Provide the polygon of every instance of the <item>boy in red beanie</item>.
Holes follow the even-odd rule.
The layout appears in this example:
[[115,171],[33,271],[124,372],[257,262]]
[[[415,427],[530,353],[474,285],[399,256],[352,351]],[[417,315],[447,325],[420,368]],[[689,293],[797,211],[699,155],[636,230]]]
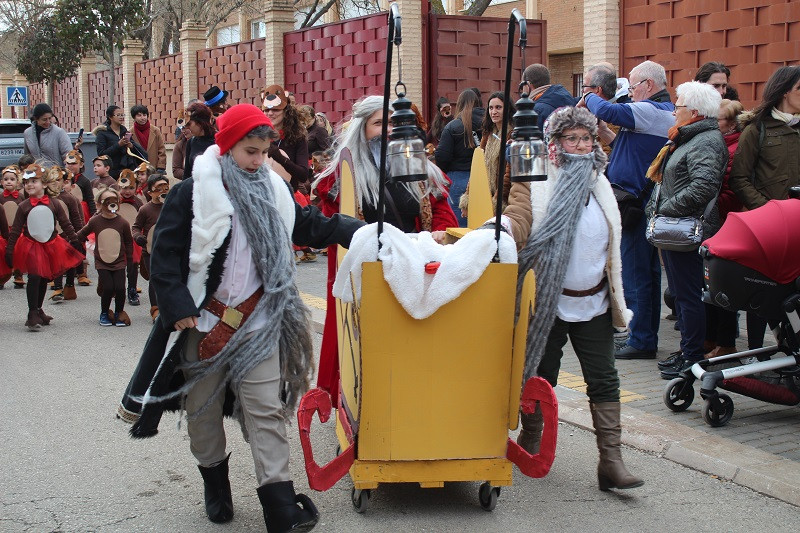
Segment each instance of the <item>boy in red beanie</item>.
[[[135,423],[130,433],[138,439],[155,435],[163,409],[174,409],[179,397],[184,397],[191,448],[204,481],[206,512],[212,522],[228,522],[233,516],[223,413],[237,417],[251,446],[259,487],[257,491],[269,532],[309,531],[320,517],[309,497],[296,494],[288,472],[289,452],[284,420],[307,387],[313,361],[308,314],[296,286],[292,242],[322,248],[334,243],[348,246],[353,233],[364,223],[339,214],[327,219],[314,206],[300,207],[294,201],[288,185],[264,163],[271,141],[277,135],[266,116],[255,105],[241,104],[231,108],[217,120],[216,144],[196,158],[192,178],[178,183],[168,195],[155,229],[150,268],[160,312],[117,413],[121,419]],[[226,404],[226,391],[233,392],[233,405]]]

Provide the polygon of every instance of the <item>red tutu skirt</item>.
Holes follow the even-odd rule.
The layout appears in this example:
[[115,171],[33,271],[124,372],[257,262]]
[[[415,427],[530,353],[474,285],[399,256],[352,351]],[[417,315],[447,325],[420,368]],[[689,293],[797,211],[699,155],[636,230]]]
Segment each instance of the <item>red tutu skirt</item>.
[[[88,223],[89,219],[91,218],[89,213],[88,204],[84,201],[80,202],[84,219],[85,223]],[[77,231],[81,228],[75,228],[75,231]]]
[[22,272],[40,276],[46,279],[53,279],[61,275],[70,268],[76,267],[82,263],[84,256],[59,235],[44,244],[33,240],[22,234],[19,238],[14,248],[13,261],[14,267]]
[[[10,277],[12,269],[8,267],[6,263],[4,258],[0,258],[0,282],[5,283]],[[7,241],[0,235],[0,249],[4,254],[7,245]]]
[[[307,196],[302,193],[296,190],[293,194],[296,203],[297,203],[302,207],[309,206],[310,202]],[[301,246],[293,245],[293,249],[296,251],[302,250],[306,248]]]
[[133,263],[137,264],[141,263],[142,249],[142,247],[137,244],[138,243],[133,242],[133,249],[132,253]]

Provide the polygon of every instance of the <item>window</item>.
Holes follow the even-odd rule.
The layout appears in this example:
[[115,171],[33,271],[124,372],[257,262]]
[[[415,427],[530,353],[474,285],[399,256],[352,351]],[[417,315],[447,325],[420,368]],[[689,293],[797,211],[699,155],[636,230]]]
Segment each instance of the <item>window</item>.
[[573,87],[573,96],[581,96],[583,92],[583,87],[582,89],[583,81],[583,73],[577,73],[572,75]]
[[251,39],[265,38],[266,34],[265,27],[265,22],[262,18],[257,20],[253,20],[250,22],[251,32]]
[[234,25],[226,27],[218,29],[216,33],[217,41],[217,46],[232,44],[240,41],[240,29],[238,25]]

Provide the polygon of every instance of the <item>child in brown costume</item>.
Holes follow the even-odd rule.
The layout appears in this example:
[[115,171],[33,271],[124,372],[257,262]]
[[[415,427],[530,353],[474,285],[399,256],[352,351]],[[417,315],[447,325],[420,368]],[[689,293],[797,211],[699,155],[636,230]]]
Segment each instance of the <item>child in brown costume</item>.
[[[49,179],[48,188],[49,192],[54,195],[55,201],[61,202],[68,215],[74,230],[79,231],[85,224],[82,208],[77,198],[64,188],[65,182],[69,181],[72,174],[58,166],[54,166],[48,172]],[[55,302],[66,300],[76,300],[77,294],[74,285],[76,273],[76,268],[71,268],[66,271],[66,283],[64,284],[63,276],[59,276],[54,279],[54,291],[50,298]]]
[[[136,194],[137,183],[134,172],[129,169],[123,169],[120,174],[117,182],[120,194],[120,199],[119,214],[132,226],[136,219],[139,209],[145,204]],[[142,249],[134,240],[133,247],[133,259],[127,271],[127,278],[128,286],[127,293],[128,303],[132,306],[136,306],[140,305],[140,300],[138,294],[141,290],[137,288],[138,280],[139,267],[141,259]]]
[[[155,173],[149,177],[146,186],[146,190],[151,200],[140,209],[132,228],[134,243],[142,248],[140,268],[143,277],[149,281],[150,257],[150,251],[152,247],[153,235],[156,223],[160,214],[169,189],[169,183],[166,177],[159,173]],[[148,292],[151,305],[150,311],[151,317],[154,322],[159,313],[154,285],[150,284],[148,288]]]
[[[101,311],[99,321],[101,326],[115,326],[122,327],[130,325],[130,318],[124,310],[125,298],[126,267],[132,262],[133,243],[129,223],[118,214],[120,199],[119,191],[105,187],[98,190],[94,199],[100,210],[77,235],[83,241],[91,233],[96,233],[96,242],[94,256],[98,276],[101,299]],[[115,305],[113,314],[109,308],[113,297]]]

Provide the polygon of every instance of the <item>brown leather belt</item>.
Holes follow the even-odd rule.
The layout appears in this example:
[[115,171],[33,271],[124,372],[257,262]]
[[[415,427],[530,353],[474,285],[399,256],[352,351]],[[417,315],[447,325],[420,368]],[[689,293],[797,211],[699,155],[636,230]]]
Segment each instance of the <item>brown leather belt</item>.
[[589,289],[583,290],[574,290],[566,288],[562,289],[562,294],[566,296],[573,297],[584,297],[591,296],[600,292],[604,288],[607,283],[607,277],[603,277],[599,283],[595,286]]
[[220,318],[219,322],[204,336],[199,345],[199,360],[209,359],[218,354],[233,335],[245,322],[252,313],[264,292],[262,286],[250,296],[234,308],[225,305],[215,298],[211,298],[204,308],[214,315]]

